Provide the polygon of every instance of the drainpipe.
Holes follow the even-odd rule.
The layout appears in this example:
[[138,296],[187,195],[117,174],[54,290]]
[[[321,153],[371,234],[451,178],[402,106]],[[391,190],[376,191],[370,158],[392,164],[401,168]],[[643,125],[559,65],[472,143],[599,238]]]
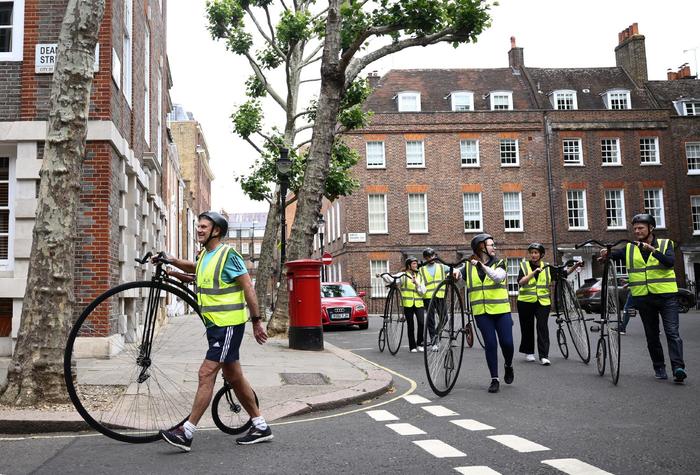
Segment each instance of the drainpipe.
[[551,136],[551,126],[546,110],[544,113],[544,127],[545,149],[545,155],[547,167],[547,177],[550,217],[554,263],[555,265],[559,264],[555,214],[555,200],[550,152]]

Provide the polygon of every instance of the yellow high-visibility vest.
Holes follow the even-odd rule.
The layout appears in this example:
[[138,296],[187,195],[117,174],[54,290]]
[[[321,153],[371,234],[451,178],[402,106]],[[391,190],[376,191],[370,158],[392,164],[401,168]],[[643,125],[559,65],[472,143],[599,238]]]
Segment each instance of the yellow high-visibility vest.
[[[544,268],[546,264],[540,261],[540,268],[543,269],[536,278],[532,278],[524,285],[520,286],[519,290],[518,301],[533,303],[536,302],[543,306],[547,306],[551,304],[550,293],[550,283],[551,279],[549,267]],[[525,259],[519,263],[524,275],[528,275],[532,270],[531,263]]]
[[436,293],[437,286],[445,279],[445,274],[443,266],[440,264],[432,264],[436,267],[434,276],[431,276],[426,266],[420,267],[420,273],[426,288],[426,292],[423,297],[425,299],[431,299],[435,293],[437,298],[444,298],[445,294],[445,285]]
[[222,275],[229,252],[233,252],[240,256],[233,248],[224,244],[219,247],[207,262],[203,269],[201,264],[204,251],[200,254],[196,267],[196,292],[201,314],[211,324],[219,327],[223,327],[241,324],[247,322],[247,313],[245,309],[245,299],[243,290],[238,283],[227,283],[223,281]]
[[[413,307],[420,308],[424,307],[423,299],[417,289],[416,283],[415,285],[407,272],[402,278],[401,288],[402,298],[402,303],[403,307]],[[416,274],[419,285],[420,283],[420,275]]]
[[[467,263],[466,275],[470,301],[472,312],[475,315],[488,314],[501,314],[511,312],[507,286],[507,278],[499,283],[495,283],[486,273],[483,280],[478,276],[477,266]],[[503,263],[502,259],[489,266],[494,269]]]
[[[674,269],[662,265],[657,258],[654,257],[652,252],[645,263],[641,252],[635,244],[628,243],[626,247],[626,264],[629,280],[628,285],[632,296],[642,296],[650,294],[677,293],[678,291]],[[666,239],[657,239],[658,249],[664,255],[669,245],[673,247],[673,241]]]

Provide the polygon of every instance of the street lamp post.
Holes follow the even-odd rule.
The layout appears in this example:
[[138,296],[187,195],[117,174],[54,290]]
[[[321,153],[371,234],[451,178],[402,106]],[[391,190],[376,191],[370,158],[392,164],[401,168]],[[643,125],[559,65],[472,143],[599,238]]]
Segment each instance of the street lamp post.
[[255,257],[254,237],[257,221],[253,221],[251,226],[250,247],[250,262],[254,264],[257,259]]
[[285,210],[286,206],[286,196],[289,183],[289,175],[291,171],[291,161],[288,156],[289,150],[286,148],[280,148],[280,154],[277,161],[277,170],[280,187],[280,206],[279,210],[280,214],[281,231],[280,254],[280,277],[282,273],[282,267],[286,259],[286,214]]
[[[324,249],[324,239],[325,221],[322,213],[318,215],[317,223],[319,236],[320,248],[320,255],[323,259]],[[326,278],[325,277],[325,266],[321,266],[321,282],[325,282]]]

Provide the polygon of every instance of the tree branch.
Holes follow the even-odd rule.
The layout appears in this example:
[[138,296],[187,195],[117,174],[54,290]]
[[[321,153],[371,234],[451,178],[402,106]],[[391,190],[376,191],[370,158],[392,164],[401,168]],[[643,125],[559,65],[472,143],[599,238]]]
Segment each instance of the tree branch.
[[310,143],[311,141],[311,139],[307,140],[306,140],[302,142],[301,142],[294,147],[295,152],[296,151],[300,149],[304,146]]
[[268,26],[270,30],[273,44],[277,44],[276,43],[275,33],[274,35],[275,30],[271,22],[271,18],[269,13],[269,9],[267,5],[265,5],[264,10],[266,15]]
[[265,152],[261,149],[259,147],[250,137],[244,137],[244,140],[250,144],[260,155],[263,155],[264,153]]
[[306,83],[308,82],[312,82],[321,81],[321,78],[316,78],[312,79],[301,80],[299,83],[300,84]]
[[262,82],[266,90],[275,101],[280,105],[282,109],[286,112],[287,108],[286,103],[267,80],[262,70],[250,53],[246,51],[245,55],[249,62],[258,79]]
[[301,132],[302,131],[307,130],[313,128],[314,125],[312,124],[307,124],[305,125],[304,125],[294,129],[294,133],[297,134]]
[[297,113],[292,118],[293,122],[294,121],[300,117],[305,116],[303,115],[308,115],[310,112],[308,110]]
[[[264,39],[280,56],[284,56],[284,54],[279,48],[276,44],[274,40],[274,33],[270,24],[270,28],[272,33],[272,37],[268,36],[260,24],[252,11],[249,6],[246,6],[245,10],[255,25],[258,31]],[[267,16],[269,24],[269,13]],[[266,13],[267,15],[267,8],[265,8]]]

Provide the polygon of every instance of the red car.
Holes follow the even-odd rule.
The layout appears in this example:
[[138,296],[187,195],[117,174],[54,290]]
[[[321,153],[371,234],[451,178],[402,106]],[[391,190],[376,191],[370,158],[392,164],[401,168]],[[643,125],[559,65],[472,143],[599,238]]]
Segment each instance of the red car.
[[362,298],[365,294],[365,292],[356,293],[355,289],[348,283],[344,282],[325,282],[321,284],[321,307],[322,323],[325,328],[329,327],[358,325],[360,329],[368,329],[368,315],[366,306]]

